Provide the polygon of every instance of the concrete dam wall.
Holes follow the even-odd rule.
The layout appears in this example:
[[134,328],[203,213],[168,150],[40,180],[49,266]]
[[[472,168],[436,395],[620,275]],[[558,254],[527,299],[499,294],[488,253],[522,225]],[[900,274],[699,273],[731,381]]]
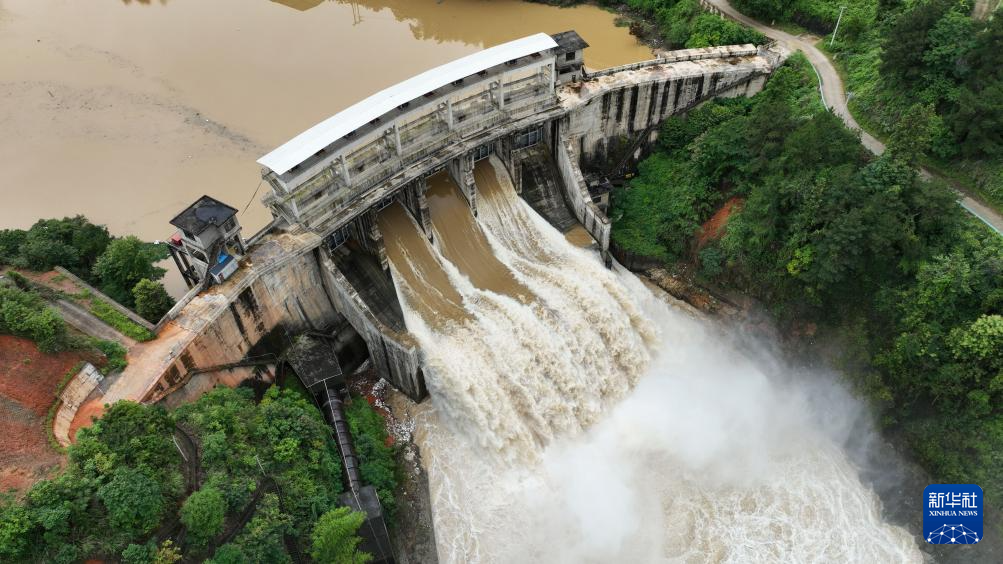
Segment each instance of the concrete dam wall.
[[[657,135],[659,122],[713,97],[747,95],[758,92],[779,62],[779,55],[751,45],[666,52],[658,59],[579,76],[575,81],[558,85],[557,50],[547,47],[506,62],[503,56],[467,80],[459,77],[436,90],[395,106],[376,100],[391,110],[374,118],[371,109],[356,110],[370,118],[346,133],[342,121],[359,117],[339,115],[311,130],[277,151],[262,173],[273,189],[264,199],[276,218],[267,234],[255,236],[233,277],[192,298],[163,323],[158,339],[132,348],[126,374],[109,388],[104,401],[123,399],[158,401],[182,386],[198,371],[280,350],[287,335],[348,325],[363,339],[376,372],[417,401],[426,395],[421,352],[405,325],[388,267],[386,250],[376,217],[383,208],[400,203],[428,239],[435,237],[428,218],[427,179],[436,172],[446,170],[476,217],[479,191],[473,177],[474,163],[494,154],[503,165],[519,194],[563,232],[581,223],[607,257],[611,225],[590,189],[588,171],[622,157],[636,158]],[[317,143],[320,134],[340,136]]]

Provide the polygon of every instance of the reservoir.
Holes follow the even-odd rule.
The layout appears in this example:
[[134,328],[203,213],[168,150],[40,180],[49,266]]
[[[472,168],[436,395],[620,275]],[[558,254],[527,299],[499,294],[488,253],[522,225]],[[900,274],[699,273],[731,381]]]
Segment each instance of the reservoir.
[[[271,219],[255,194],[261,179],[256,159],[299,132],[375,92],[450,60],[532,33],[575,29],[590,43],[585,64],[597,69],[651,58],[653,53],[630,35],[627,28],[615,26],[616,15],[592,6],[559,8],[513,0],[410,0],[354,2],[309,0],[107,0],[83,2],[72,0],[0,0],[0,162],[6,177],[0,192],[6,204],[0,208],[0,228],[27,228],[39,218],[83,214],[119,235],[133,234],[149,241],[170,237],[169,219],[204,193],[237,207],[248,237]],[[171,267],[166,282],[173,294],[183,294],[184,284]]]

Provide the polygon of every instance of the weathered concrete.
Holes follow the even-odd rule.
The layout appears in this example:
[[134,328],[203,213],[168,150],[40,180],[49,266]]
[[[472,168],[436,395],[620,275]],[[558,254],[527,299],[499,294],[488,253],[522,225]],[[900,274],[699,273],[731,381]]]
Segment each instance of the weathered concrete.
[[53,421],[53,432],[56,439],[62,446],[67,447],[71,442],[68,434],[73,420],[79,408],[103,379],[103,375],[91,363],[85,363],[79,372],[75,374],[59,396],[61,402]]
[[315,235],[307,233],[293,234],[275,234],[253,248],[241,262],[241,269],[227,282],[197,296],[161,332],[156,340],[137,345],[128,352],[129,364],[122,377],[110,387],[105,397],[106,401],[125,399],[156,401],[185,383],[191,372],[197,369],[241,360],[266,340],[280,338],[283,332],[295,333],[304,330],[322,328],[337,319],[337,313],[326,296],[313,252],[320,242]]
[[513,168],[520,171],[518,182],[513,176],[513,183],[516,189],[533,209],[564,234],[580,223],[570,212],[564,198],[561,179],[545,146],[539,145],[521,151],[515,156]]
[[[561,121],[560,138],[575,140],[580,156],[587,161],[602,160],[609,156],[610,144],[622,138],[629,139],[674,114],[684,112],[702,101],[715,97],[749,96],[760,91],[777,60],[765,53],[760,54],[755,46],[687,50],[677,57],[682,60],[639,65],[630,65],[617,72],[596,73],[578,88],[563,88],[558,92],[567,117]],[[658,133],[653,129],[651,140]]]
[[611,222],[592,201],[588,188],[578,164],[579,161],[572,138],[557,144],[554,148],[556,156],[556,162],[564,190],[565,200],[572,209],[575,216],[592,237],[598,242],[604,255],[608,251],[611,231]]
[[324,275],[324,285],[334,304],[366,342],[376,371],[414,399],[419,400],[428,395],[420,365],[420,357],[417,344],[409,334],[397,331],[383,323],[374,313],[340,270],[328,256],[322,255],[321,259]]

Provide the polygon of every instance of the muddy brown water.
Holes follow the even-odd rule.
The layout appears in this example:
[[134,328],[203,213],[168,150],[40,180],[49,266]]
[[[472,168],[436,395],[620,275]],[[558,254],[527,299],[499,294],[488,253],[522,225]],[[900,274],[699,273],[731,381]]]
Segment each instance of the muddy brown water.
[[[484,233],[476,223],[465,198],[447,174],[443,172],[430,178],[427,194],[431,219],[442,255],[448,260],[479,289],[507,295],[525,302],[529,301],[532,292],[517,281],[511,271],[497,259]],[[483,184],[478,176],[478,188]]]
[[462,297],[453,285],[430,244],[403,206],[399,203],[394,203],[380,212],[378,216],[378,225],[383,236],[388,259],[394,267],[398,285],[408,303],[434,328],[441,329],[451,322],[465,321],[470,319],[469,313],[464,309]]
[[[615,15],[591,6],[564,9],[512,0],[411,0],[362,2],[238,0],[0,0],[0,165],[6,174],[0,189],[0,228],[27,228],[38,218],[82,214],[108,226],[116,235],[135,234],[146,239],[166,239],[172,232],[168,220],[201,194],[209,194],[243,210],[240,217],[247,237],[271,219],[260,201],[258,157],[307,128],[372,93],[435,66],[492,45],[533,33],[577,29],[592,46],[586,50],[586,64],[599,68],[650,58],[651,52],[615,23]],[[182,291],[180,279],[173,271],[168,285],[175,295]]]

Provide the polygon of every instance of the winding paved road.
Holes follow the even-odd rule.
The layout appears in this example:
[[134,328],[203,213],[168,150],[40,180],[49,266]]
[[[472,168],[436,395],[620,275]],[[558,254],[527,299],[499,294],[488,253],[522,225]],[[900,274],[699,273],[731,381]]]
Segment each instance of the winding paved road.
[[[849,128],[860,132],[861,141],[866,148],[876,155],[883,154],[886,145],[862,129],[848,110],[845,90],[840,77],[831,61],[811,42],[778,29],[772,28],[741,13],[731,6],[728,0],[704,0],[730,18],[756,30],[775,40],[781,48],[789,52],[798,51],[803,52],[814,68],[819,78],[823,101],[830,110],[842,118]],[[999,234],[1003,236],[1003,216],[959,190],[959,204],[970,213],[981,220]],[[932,176],[930,172],[921,167],[920,174],[928,178]]]

